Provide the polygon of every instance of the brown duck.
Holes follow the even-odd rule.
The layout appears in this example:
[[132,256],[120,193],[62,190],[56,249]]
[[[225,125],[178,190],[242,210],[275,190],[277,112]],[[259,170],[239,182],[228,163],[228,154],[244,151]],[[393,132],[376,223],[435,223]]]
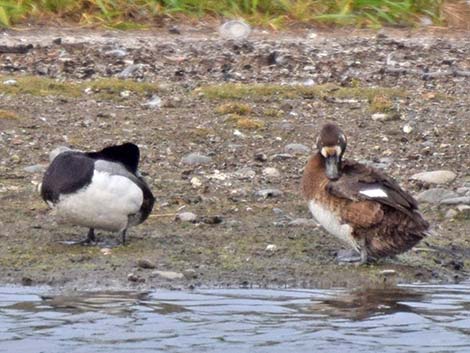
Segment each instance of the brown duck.
[[331,123],[324,125],[317,140],[318,151],[309,160],[305,168],[302,183],[302,190],[311,212],[316,220],[330,233],[352,246],[355,256],[337,257],[341,261],[365,263],[379,258],[392,256],[409,250],[429,233],[429,224],[418,211],[416,200],[399,186],[397,182],[380,171],[357,162],[342,159],[347,143],[346,136],[337,125]]

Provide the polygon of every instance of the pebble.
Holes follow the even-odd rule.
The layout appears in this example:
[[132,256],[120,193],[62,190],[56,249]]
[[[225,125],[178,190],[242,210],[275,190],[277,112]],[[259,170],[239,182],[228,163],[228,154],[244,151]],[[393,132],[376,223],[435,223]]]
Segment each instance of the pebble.
[[295,157],[291,154],[285,153],[279,153],[281,154],[276,154],[272,156],[271,155],[271,160],[274,161],[280,161],[292,158]]
[[197,218],[197,215],[191,212],[180,212],[182,213],[178,213],[175,218],[176,221],[187,222],[196,222]]
[[132,74],[143,66],[142,64],[132,64],[128,66],[123,70],[119,73],[117,75],[118,78],[127,78],[132,75]]
[[211,158],[202,154],[195,152],[187,155],[182,158],[181,162],[184,164],[193,165],[197,165],[208,164],[212,162]]
[[450,219],[451,219],[458,215],[460,213],[454,209],[450,209],[446,212],[445,217],[445,218]]
[[122,58],[126,56],[128,54],[127,51],[126,51],[122,49],[113,49],[115,50],[110,50],[105,52],[105,55],[108,56],[112,56],[118,58]]
[[406,134],[408,134],[412,132],[413,131],[413,127],[411,125],[407,124],[406,123],[403,127],[403,132]]
[[422,202],[434,204],[439,204],[442,200],[456,197],[459,195],[454,192],[450,190],[442,188],[431,188],[420,193],[416,196],[416,200],[420,202]]
[[456,192],[461,195],[470,195],[470,187],[460,187],[456,189]]
[[286,153],[295,154],[309,154],[310,152],[310,148],[302,144],[294,143],[293,143],[285,146],[284,150]]
[[146,269],[152,269],[156,268],[156,265],[154,263],[147,259],[140,259],[137,261],[137,265],[139,268]]
[[251,32],[251,28],[248,24],[241,20],[233,20],[225,23],[219,28],[219,32],[221,36],[225,39],[239,40],[247,38]]
[[389,120],[389,118],[388,114],[384,113],[374,113],[376,114],[372,114],[371,119],[375,121],[385,121]]
[[138,282],[145,282],[145,279],[133,273],[129,273],[127,277],[128,281],[137,283]]
[[194,187],[198,187],[202,186],[202,181],[197,177],[192,177],[190,181],[191,183]]
[[436,170],[438,171],[423,172],[415,174],[411,176],[411,179],[433,184],[443,184],[451,182],[456,178],[456,174],[454,172],[446,170]]
[[9,86],[18,84],[17,83],[17,81],[13,79],[11,79],[3,81],[3,84]]
[[187,279],[196,279],[197,277],[197,272],[193,269],[187,269],[183,271],[183,276]]
[[152,275],[161,277],[169,280],[182,279],[184,276],[184,274],[182,273],[170,271],[154,271],[153,270]]
[[268,244],[265,250],[270,252],[274,252],[277,251],[278,248],[277,245],[273,244],[269,244],[269,246]]
[[470,203],[470,196],[462,196],[460,197],[448,198],[441,201],[440,204],[449,205],[453,205],[464,204],[469,205]]
[[380,271],[379,274],[386,276],[395,275],[396,273],[396,271],[392,269],[387,269]]
[[234,175],[239,179],[244,180],[248,179],[252,179],[256,176],[256,172],[252,169],[247,167],[245,168],[240,169],[236,171],[235,171]]
[[272,178],[279,178],[281,174],[280,174],[279,170],[273,167],[268,167],[263,169],[262,173],[265,177]]
[[266,154],[262,153],[256,153],[254,157],[255,160],[258,161],[263,162],[267,161],[267,157]]
[[257,196],[265,199],[268,198],[274,197],[278,197],[283,195],[283,192],[277,189],[263,189],[256,192],[255,191],[255,196]]
[[150,109],[157,109],[161,107],[162,103],[162,101],[160,97],[156,95],[154,95],[147,101],[141,105]]
[[41,164],[38,164],[29,166],[23,168],[24,171],[30,173],[40,173],[45,171],[47,167],[46,165]]
[[112,254],[112,250],[109,248],[104,248],[100,249],[100,251],[103,255],[107,256]]

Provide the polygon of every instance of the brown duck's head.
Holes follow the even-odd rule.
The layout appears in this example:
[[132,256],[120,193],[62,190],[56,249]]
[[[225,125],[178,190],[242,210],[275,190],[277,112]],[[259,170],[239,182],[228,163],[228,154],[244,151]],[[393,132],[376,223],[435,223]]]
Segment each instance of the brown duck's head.
[[317,146],[319,153],[325,164],[325,175],[331,180],[335,180],[339,178],[341,174],[341,165],[342,157],[346,149],[347,143],[346,137],[342,130],[336,125],[332,123],[328,123],[323,126],[317,140]]

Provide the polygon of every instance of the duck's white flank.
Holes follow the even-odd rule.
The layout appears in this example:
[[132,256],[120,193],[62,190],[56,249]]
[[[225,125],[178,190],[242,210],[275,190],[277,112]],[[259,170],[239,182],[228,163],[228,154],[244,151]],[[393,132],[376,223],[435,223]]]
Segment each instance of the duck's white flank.
[[308,204],[310,210],[312,214],[317,221],[321,225],[330,233],[350,245],[359,252],[359,247],[356,241],[352,236],[352,227],[347,224],[341,224],[339,217],[329,210],[313,200],[310,200]]
[[386,192],[383,189],[379,188],[375,188],[373,189],[368,189],[359,191],[359,193],[368,197],[375,198],[387,198],[388,196]]
[[111,231],[121,231],[128,227],[128,216],[138,212],[143,202],[143,192],[137,185],[128,178],[121,176],[95,170],[90,184],[85,188],[75,193],[60,196],[59,200],[55,207],[59,221],[87,227],[101,229]]

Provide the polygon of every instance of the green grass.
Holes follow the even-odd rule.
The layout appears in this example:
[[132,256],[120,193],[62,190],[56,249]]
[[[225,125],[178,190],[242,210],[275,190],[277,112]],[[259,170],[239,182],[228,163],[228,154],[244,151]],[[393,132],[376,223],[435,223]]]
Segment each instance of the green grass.
[[[96,94],[99,98],[107,100],[118,100],[122,99],[120,95],[122,91],[129,91],[131,95],[136,95],[142,97],[157,92],[158,88],[155,84],[143,82],[138,82],[130,80],[124,80],[109,78],[103,78],[94,80],[79,82],[62,82],[50,78],[39,76],[24,76],[12,77],[0,76],[0,91],[2,93],[13,95],[28,94],[35,96],[46,96],[77,97],[84,96],[87,89],[91,89],[92,94]],[[17,80],[15,85],[3,85],[1,82],[11,79]]]
[[32,21],[60,20],[82,24],[95,24],[122,29],[131,29],[151,26],[154,21],[163,16],[174,16],[178,14],[193,17],[201,17],[205,16],[234,18],[242,17],[254,24],[261,24],[276,28],[293,22],[312,23],[327,23],[377,27],[383,24],[394,25],[413,25],[421,15],[429,15],[436,23],[440,21],[440,10],[444,0],[76,0],[0,0],[0,26],[7,27]]
[[401,89],[378,87],[341,87],[334,84],[327,84],[312,86],[290,85],[264,84],[218,84],[200,87],[194,92],[200,94],[209,99],[216,99],[221,100],[248,99],[256,101],[265,101],[275,99],[304,97],[302,98],[321,98],[329,96],[333,97],[344,98],[348,97],[362,99],[366,99],[370,102],[374,102],[379,96],[383,99],[389,100],[398,97],[402,97],[406,95],[406,91]]

